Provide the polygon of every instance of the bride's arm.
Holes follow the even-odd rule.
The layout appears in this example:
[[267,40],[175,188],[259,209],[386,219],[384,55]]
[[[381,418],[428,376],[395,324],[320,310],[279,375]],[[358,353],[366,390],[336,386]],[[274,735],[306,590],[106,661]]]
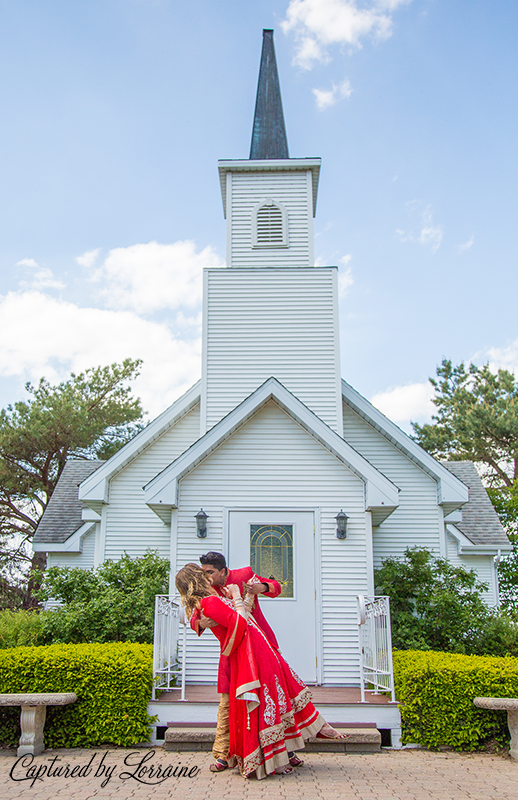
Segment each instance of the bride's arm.
[[206,615],[222,626],[227,629],[225,637],[221,642],[222,654],[229,657],[238,647],[243,639],[247,629],[246,615],[240,613],[237,609],[235,610],[225,603],[222,598],[215,596],[210,596],[203,599],[202,603],[202,607]]
[[237,613],[246,620],[248,618],[250,611],[250,607],[243,599],[240,592],[239,587],[235,584],[230,584],[226,586],[226,588],[228,597],[233,600],[235,608]]

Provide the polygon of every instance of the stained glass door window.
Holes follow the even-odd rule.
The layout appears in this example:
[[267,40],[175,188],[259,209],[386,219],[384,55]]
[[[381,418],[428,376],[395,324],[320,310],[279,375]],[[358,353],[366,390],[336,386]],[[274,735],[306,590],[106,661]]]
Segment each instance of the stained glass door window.
[[294,598],[293,565],[293,525],[250,525],[250,564],[255,573],[265,578],[272,578],[278,581],[282,587],[281,598]]

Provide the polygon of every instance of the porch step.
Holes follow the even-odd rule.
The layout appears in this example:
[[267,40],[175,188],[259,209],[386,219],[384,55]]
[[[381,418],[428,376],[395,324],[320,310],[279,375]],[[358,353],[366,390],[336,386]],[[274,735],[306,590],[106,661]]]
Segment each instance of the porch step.
[[[350,723],[346,724],[333,723],[335,727],[342,729],[349,734],[348,740],[332,740],[312,738],[306,741],[305,748],[307,752],[366,753],[381,751],[381,733],[373,726],[364,724],[357,727]],[[211,751],[215,737],[215,726],[179,726],[175,725],[167,728],[164,740],[164,750],[174,752]]]

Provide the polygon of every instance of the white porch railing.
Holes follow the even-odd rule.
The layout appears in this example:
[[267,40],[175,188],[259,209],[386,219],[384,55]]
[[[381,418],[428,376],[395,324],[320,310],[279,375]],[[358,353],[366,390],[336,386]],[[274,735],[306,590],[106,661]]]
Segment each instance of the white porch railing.
[[390,602],[388,596],[369,597],[362,595],[357,595],[361,692],[361,702],[365,702],[365,689],[373,687],[376,694],[390,691],[392,702],[396,702],[395,697],[392,655],[390,612]]
[[[391,700],[395,703],[390,620],[390,602],[387,596],[370,597],[357,595],[361,702],[365,702],[365,690],[373,688],[375,693],[391,692]],[[152,697],[156,700],[156,692],[163,690],[175,690],[181,692],[180,700],[185,701],[186,657],[186,623],[184,611],[178,597],[158,594],[155,598],[155,619],[153,661],[153,690]]]
[[165,690],[179,690],[181,694],[181,701],[185,700],[186,640],[186,623],[184,609],[179,602],[179,598],[167,595],[156,595],[155,600],[155,615],[153,653],[153,685],[152,700],[156,699],[156,691]]

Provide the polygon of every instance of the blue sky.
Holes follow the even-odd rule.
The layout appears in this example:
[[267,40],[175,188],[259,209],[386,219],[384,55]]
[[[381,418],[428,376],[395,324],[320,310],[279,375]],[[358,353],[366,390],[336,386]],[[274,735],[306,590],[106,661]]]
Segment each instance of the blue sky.
[[516,190],[518,176],[516,104],[518,4],[509,0],[493,3],[481,0],[201,0],[93,0],[77,3],[66,0],[0,0],[0,51],[2,122],[0,129],[0,405],[22,398],[24,382],[44,375],[54,382],[77,370],[131,356],[144,358],[143,374],[134,387],[153,416],[199,378],[201,267],[224,263],[225,233],[217,171],[218,158],[248,158],[263,27],[273,27],[291,157],[323,157],[315,231],[316,263],[339,265],[341,276],[341,343],[343,376],[406,429],[409,419],[423,421],[429,412],[427,380],[443,357],[518,369]]

